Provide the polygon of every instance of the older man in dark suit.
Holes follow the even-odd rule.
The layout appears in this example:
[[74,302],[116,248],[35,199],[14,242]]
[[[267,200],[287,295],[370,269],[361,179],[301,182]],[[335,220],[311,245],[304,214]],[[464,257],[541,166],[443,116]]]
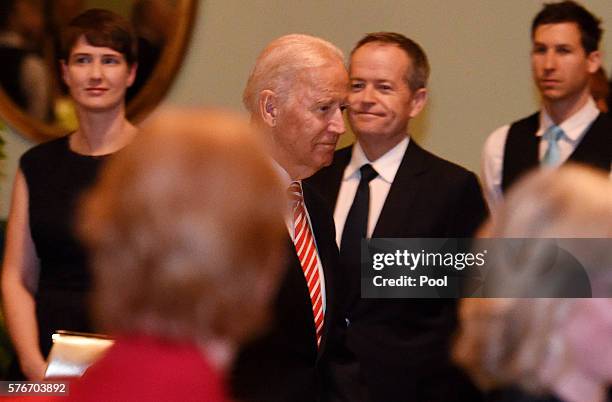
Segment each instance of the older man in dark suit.
[[272,159],[288,189],[288,202],[292,209],[286,218],[288,257],[287,268],[277,299],[270,331],[241,350],[230,380],[236,400],[270,402],[315,402],[320,400],[326,357],[332,347],[337,320],[344,320],[337,310],[340,299],[338,276],[338,252],[334,239],[334,225],[331,211],[323,200],[301,181],[330,164],[338,138],[345,130],[342,114],[348,87],[348,78],[341,51],[331,44],[321,39],[305,35],[287,35],[273,41],[261,53],[251,74],[244,92],[243,99],[253,121],[266,134]]
[[346,315],[346,353],[336,360],[334,368],[336,383],[332,400],[377,401],[475,401],[480,397],[465,376],[449,362],[449,340],[456,326],[456,300],[381,300],[360,298],[359,246],[361,238],[380,237],[470,237],[486,215],[486,208],[477,179],[474,174],[423,149],[408,134],[408,122],[424,108],[427,98],[426,83],[429,71],[426,55],[417,43],[397,33],[382,32],[366,35],[352,51],[350,65],[349,120],[358,140],[353,146],[336,152],[332,165],[322,170],[310,180],[321,192],[335,211],[336,239],[339,246],[341,259],[350,270],[351,296]]

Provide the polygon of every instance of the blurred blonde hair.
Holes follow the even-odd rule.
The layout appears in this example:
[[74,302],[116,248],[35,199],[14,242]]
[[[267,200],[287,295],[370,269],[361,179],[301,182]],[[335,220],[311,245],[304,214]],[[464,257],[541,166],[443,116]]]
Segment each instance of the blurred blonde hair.
[[[546,392],[551,383],[571,362],[572,356],[558,330],[568,318],[577,299],[544,298],[540,299],[463,299],[460,308],[460,328],[453,351],[453,359],[466,369],[479,385],[485,389],[514,385],[518,385],[534,393]],[[609,268],[612,264],[608,241],[596,242],[586,250],[583,243],[570,238],[612,238],[612,184],[605,174],[583,166],[569,165],[555,170],[539,170],[522,179],[509,193],[499,210],[481,230],[481,236],[496,238],[568,238],[563,244],[584,263],[593,265],[597,268],[589,273],[593,283],[599,280],[610,282]],[[523,266],[512,265],[516,271],[537,271],[543,248],[534,247]],[[528,286],[523,275],[507,275],[502,283],[505,288]],[[551,360],[559,363],[552,372],[543,369]]]
[[480,235],[486,237],[511,238],[547,237],[552,238],[605,238],[612,237],[612,184],[606,174],[592,168],[575,164],[567,164],[555,170],[540,169],[529,174],[510,190],[499,209],[482,228]]
[[[553,298],[531,299],[492,299],[463,299],[460,305],[460,328],[453,351],[453,359],[460,365],[464,367],[479,386],[485,390],[512,385],[518,385],[536,394],[545,392],[550,384],[551,375],[543,376],[543,369],[547,363],[552,360],[568,364],[568,357],[563,340],[557,335],[557,329],[567,318],[572,305],[576,299],[557,299]],[[560,364],[553,376],[560,374],[566,366]]]
[[170,337],[191,338],[200,342],[215,338],[238,342],[246,341],[266,320],[269,300],[275,292],[280,265],[282,245],[286,232],[282,216],[285,206],[285,194],[260,142],[259,135],[246,121],[230,114],[203,110],[163,112],[143,129],[135,141],[115,156],[104,169],[98,184],[86,197],[79,226],[80,234],[91,252],[94,280],[93,313],[103,330],[113,332],[141,332]]

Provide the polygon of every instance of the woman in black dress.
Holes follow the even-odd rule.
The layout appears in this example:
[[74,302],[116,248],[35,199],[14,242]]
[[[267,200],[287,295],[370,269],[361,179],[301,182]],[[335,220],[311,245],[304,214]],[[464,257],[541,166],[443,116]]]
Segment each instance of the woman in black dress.
[[22,156],[15,180],[7,230],[7,240],[2,273],[2,297],[6,324],[16,352],[22,373],[28,380],[39,380],[43,378],[46,367],[45,359],[51,345],[51,335],[55,330],[91,331],[87,316],[87,295],[90,284],[84,251],[73,233],[74,214],[82,192],[94,183],[100,167],[109,156],[126,146],[136,134],[137,130],[125,117],[125,91],[135,80],[136,68],[136,39],[127,21],[110,11],[91,9],[74,18],[63,33],[61,66],[63,78],[73,98],[79,123],[77,131],[68,136],[36,146]]

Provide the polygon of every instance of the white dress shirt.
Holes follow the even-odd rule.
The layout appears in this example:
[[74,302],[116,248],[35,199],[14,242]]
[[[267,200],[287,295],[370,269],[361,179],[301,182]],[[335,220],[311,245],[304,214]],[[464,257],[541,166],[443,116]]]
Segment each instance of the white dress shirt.
[[369,163],[379,175],[369,183],[370,191],[367,236],[371,237],[374,230],[389,191],[409,143],[408,136],[374,162],[369,161],[359,143],[354,143],[351,159],[344,171],[343,177],[340,186],[334,213],[334,219],[336,227],[336,241],[339,248],[344,227],[350,209],[353,203],[361,177],[360,167]]
[[[321,290],[323,314],[326,310],[326,292],[324,271],[322,267],[321,259],[318,251],[317,240],[313,230],[311,221],[306,204],[304,202],[304,207],[306,214],[308,223],[314,240],[317,256],[317,262],[318,260],[317,268],[319,272],[320,284]],[[277,172],[284,188],[287,190],[293,181],[285,170],[274,160],[271,161]],[[289,204],[284,216],[287,229],[292,241],[294,242],[294,221],[291,207]],[[300,186],[302,185],[301,179],[299,180]]]
[[[511,125],[507,124],[497,129],[489,135],[484,145],[482,154],[481,165],[482,179],[485,196],[491,212],[495,211],[503,197],[501,184],[505,143]],[[561,163],[566,161],[576,148],[591,125],[598,116],[599,112],[593,99],[589,98],[586,104],[574,114],[559,125],[565,133],[558,142]],[[541,137],[548,128],[554,123],[546,110],[541,109],[539,119],[539,128],[534,135]],[[548,145],[547,141],[539,141],[539,160],[542,160]]]

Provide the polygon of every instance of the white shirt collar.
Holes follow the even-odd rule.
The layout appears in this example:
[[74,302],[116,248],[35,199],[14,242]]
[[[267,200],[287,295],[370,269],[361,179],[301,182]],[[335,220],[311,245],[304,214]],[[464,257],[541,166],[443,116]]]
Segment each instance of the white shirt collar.
[[[587,103],[579,110],[559,125],[563,130],[566,136],[572,141],[578,141],[586,131],[590,125],[597,117],[600,113],[592,97],[589,97]],[[543,107],[540,114],[540,127],[535,136],[542,136],[549,127],[554,124],[551,117]]]
[[[271,158],[272,165],[276,172],[277,172],[278,176],[281,181],[281,183],[285,189],[287,189],[293,181],[288,173],[276,160],[272,159]],[[297,181],[300,182],[301,184],[301,181]]]
[[343,180],[348,180],[352,178],[360,179],[359,169],[366,164],[370,163],[382,180],[390,184],[392,183],[402,160],[409,143],[409,137],[407,136],[390,150],[376,160],[372,162],[368,160],[363,150],[358,141],[353,145],[353,149],[351,159],[344,172]]
[[[270,157],[271,164],[282,184],[284,189],[287,190],[293,181],[288,173],[277,161]],[[292,211],[294,206],[287,195],[286,202],[286,208],[284,212],[284,219],[287,230],[292,239],[294,235],[294,224]],[[301,187],[301,181],[297,181],[300,183]]]

